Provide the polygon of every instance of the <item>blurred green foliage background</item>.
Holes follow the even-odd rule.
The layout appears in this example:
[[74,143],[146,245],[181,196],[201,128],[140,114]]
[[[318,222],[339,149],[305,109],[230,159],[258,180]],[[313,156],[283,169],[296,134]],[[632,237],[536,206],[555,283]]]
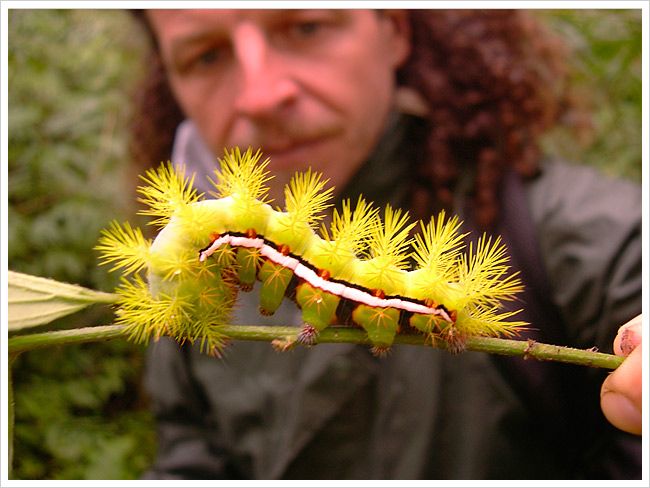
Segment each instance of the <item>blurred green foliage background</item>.
[[[129,97],[141,72],[145,40],[127,12],[112,10],[10,10],[9,15],[9,135],[8,256],[11,269],[111,292],[117,279],[97,264],[97,255],[92,251],[100,232],[113,219],[134,221],[136,183],[127,152],[127,130],[130,113]],[[155,428],[141,385],[144,349],[123,341],[116,342],[55,348],[22,354],[13,366],[16,410],[14,479],[137,479],[155,457]],[[579,136],[561,129],[553,131],[545,141],[546,149],[567,158],[602,168],[607,173],[641,180],[641,19],[639,11],[539,11],[553,29],[563,34],[575,51],[572,80],[575,90],[591,102],[593,131]],[[111,323],[111,310],[97,307],[47,326],[60,328]]]
[[[9,12],[8,81],[9,88],[8,203],[8,257],[10,269],[79,284],[93,289],[112,291],[118,278],[97,265],[97,255],[93,250],[100,232],[113,219],[133,219],[136,181],[129,166],[126,128],[130,114],[129,96],[142,69],[143,38],[126,12],[82,10],[13,10]],[[18,479],[104,479],[137,478],[151,461],[155,447],[154,425],[140,386],[143,363],[143,348],[121,341],[39,350],[20,355],[13,368],[16,414],[13,476]],[[95,307],[42,328],[62,328],[112,323],[112,311],[107,307]]]
[[642,74],[641,69],[642,47],[641,41],[642,29],[640,10],[588,10],[568,10],[540,11],[539,15],[548,22],[552,30],[562,35],[573,52],[570,81],[572,89],[578,97],[586,103],[590,111],[592,130],[578,138],[561,127],[549,133],[546,142],[546,150],[575,162],[593,165],[610,175],[624,177],[637,181],[641,181],[641,161]]

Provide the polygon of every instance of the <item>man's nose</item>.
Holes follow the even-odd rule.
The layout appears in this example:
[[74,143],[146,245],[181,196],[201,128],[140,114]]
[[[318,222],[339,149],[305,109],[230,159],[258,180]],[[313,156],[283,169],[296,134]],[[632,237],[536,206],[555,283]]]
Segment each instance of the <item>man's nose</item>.
[[243,24],[236,30],[234,42],[235,54],[241,71],[241,82],[235,102],[235,107],[240,113],[253,117],[262,117],[272,113],[294,99],[298,91],[297,85],[287,74],[286,61],[269,43],[263,31],[250,24]]

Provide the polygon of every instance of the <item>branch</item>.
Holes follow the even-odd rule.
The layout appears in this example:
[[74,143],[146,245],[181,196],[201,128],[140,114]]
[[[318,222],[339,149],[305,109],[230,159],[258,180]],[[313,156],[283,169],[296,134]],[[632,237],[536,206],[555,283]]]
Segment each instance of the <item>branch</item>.
[[125,338],[124,331],[125,327],[120,325],[108,325],[106,326],[100,326],[77,328],[67,330],[51,331],[40,333],[26,334],[14,336],[9,338],[8,345],[9,354],[16,354],[35,349],[53,346],[68,345],[100,341],[118,338]]
[[[466,340],[466,350],[471,351],[513,356],[519,356],[541,360],[554,361],[614,370],[621,364],[624,358],[591,350],[584,350],[523,340],[516,340],[487,337],[471,337]],[[14,354],[42,347],[75,344],[113,339],[124,336],[125,327],[118,325],[101,326],[14,336],[8,340],[9,353]],[[268,326],[230,325],[222,327],[222,332],[232,340],[268,341],[282,348],[292,347],[297,344],[296,339],[299,329],[288,326]],[[320,332],[316,339],[316,343],[349,343],[371,345],[364,330],[346,327],[330,327]],[[416,345],[426,345],[441,349],[448,349],[447,343],[439,339],[430,340],[421,335],[404,335],[395,336],[395,344]]]

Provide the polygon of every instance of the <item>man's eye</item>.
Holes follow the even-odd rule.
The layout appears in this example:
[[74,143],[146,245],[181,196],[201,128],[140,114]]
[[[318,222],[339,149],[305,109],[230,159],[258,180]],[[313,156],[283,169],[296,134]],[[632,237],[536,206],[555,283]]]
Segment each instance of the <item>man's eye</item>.
[[223,63],[224,55],[224,48],[217,46],[207,47],[190,51],[179,57],[175,67],[179,73],[189,74],[198,70],[203,71],[207,69],[212,69]]
[[293,29],[294,33],[300,35],[304,36],[308,36],[316,34],[323,26],[322,22],[314,21],[305,21],[298,23],[294,24]]
[[321,20],[296,20],[285,27],[285,35],[288,39],[299,40],[305,40],[318,37],[324,33],[328,24]]
[[196,57],[194,61],[196,64],[203,65],[209,65],[213,64],[219,60],[220,56],[219,50],[216,48],[211,48],[205,50]]

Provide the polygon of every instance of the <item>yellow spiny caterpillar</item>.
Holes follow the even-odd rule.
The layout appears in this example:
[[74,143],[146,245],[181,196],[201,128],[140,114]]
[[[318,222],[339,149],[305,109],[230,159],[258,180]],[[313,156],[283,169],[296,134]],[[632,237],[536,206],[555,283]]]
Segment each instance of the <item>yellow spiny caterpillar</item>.
[[[268,160],[261,161],[261,153],[236,149],[225,153],[213,182],[217,199],[206,199],[192,188],[193,180],[166,163],[142,177],[146,185],[139,187],[140,201],[149,207],[141,213],[155,218],[152,223],[162,229],[153,241],[146,240],[140,230],[116,223],[104,231],[97,248],[102,253],[102,263],[123,269],[124,279],[117,291],[121,296],[117,322],[125,324],[132,338],[141,341],[167,334],[181,341],[199,342],[203,350],[218,355],[227,339],[221,329],[227,324],[239,290],[250,290],[257,279],[261,282],[260,312],[272,315],[286,296],[292,298],[300,308],[304,323],[297,340],[310,345],[322,329],[341,322],[364,328],[376,354],[387,351],[399,331],[442,337],[452,342],[474,335],[513,336],[524,323],[511,320],[513,313],[500,311],[500,301],[513,299],[523,286],[516,274],[509,274],[508,258],[502,241],[483,236],[466,250],[458,217],[446,218],[444,212],[427,222],[411,223],[407,213],[387,206],[382,213],[360,196],[354,207],[345,200],[340,210],[334,210],[329,226],[320,223],[333,194],[322,175],[310,171],[297,173],[285,189],[285,209],[273,208],[268,201]],[[416,263],[416,269],[408,270],[410,259]]]

